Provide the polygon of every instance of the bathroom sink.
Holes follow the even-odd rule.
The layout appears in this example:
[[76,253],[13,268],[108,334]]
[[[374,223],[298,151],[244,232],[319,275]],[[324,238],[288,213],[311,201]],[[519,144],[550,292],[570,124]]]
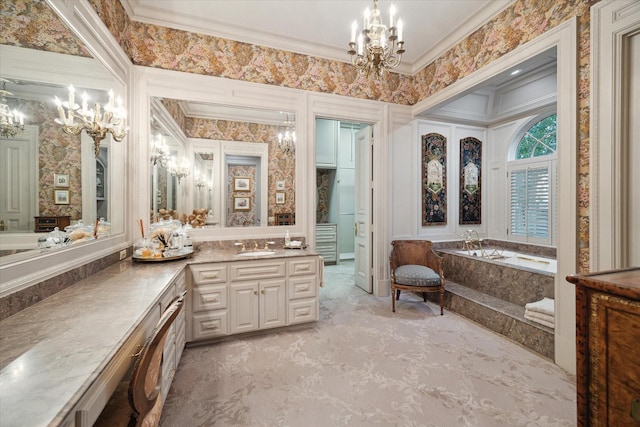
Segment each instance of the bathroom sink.
[[251,251],[243,252],[236,255],[241,256],[248,257],[251,256],[266,256],[275,254],[278,251],[272,250],[263,250],[261,251]]

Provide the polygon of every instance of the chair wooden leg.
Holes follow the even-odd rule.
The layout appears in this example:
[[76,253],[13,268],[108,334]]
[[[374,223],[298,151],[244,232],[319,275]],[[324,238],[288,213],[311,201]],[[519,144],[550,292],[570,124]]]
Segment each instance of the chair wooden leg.
[[399,290],[396,290],[396,300],[399,300],[399,298],[401,290],[397,289]]
[[441,315],[443,315],[444,296],[444,290],[440,292],[440,301]]
[[423,294],[423,301],[426,302],[427,302],[427,293],[425,292],[421,293]]
[[392,312],[396,313],[395,312],[395,291],[392,287],[391,297],[392,301]]

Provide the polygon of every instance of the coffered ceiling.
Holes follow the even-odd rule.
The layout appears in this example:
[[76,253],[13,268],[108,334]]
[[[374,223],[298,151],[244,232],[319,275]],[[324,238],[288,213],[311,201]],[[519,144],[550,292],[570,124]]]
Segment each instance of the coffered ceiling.
[[[365,8],[372,8],[373,0],[120,0],[130,17],[135,20],[294,52],[348,62],[350,58],[347,53],[351,23],[357,19],[360,29]],[[388,20],[389,7],[393,3],[397,11],[397,16],[404,21],[405,46],[406,51],[398,71],[412,75],[456,42],[472,32],[513,1],[506,0],[378,0],[383,20]]]

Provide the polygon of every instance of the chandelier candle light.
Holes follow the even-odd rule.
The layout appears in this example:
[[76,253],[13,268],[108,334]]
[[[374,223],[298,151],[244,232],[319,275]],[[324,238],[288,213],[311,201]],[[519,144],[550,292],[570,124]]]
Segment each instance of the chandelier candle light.
[[373,1],[373,10],[365,9],[363,29],[357,37],[357,20],[353,22],[351,29],[351,36],[348,53],[351,57],[353,65],[363,74],[368,76],[372,71],[376,79],[382,76],[386,70],[392,69],[398,66],[404,53],[403,24],[401,20],[395,21],[395,7],[391,5],[390,10],[389,29],[381,22],[381,15],[378,6],[378,0]]
[[24,114],[15,109],[11,110],[8,105],[6,97],[14,95],[12,93],[6,90],[6,86],[7,80],[2,79],[3,83],[3,87],[0,93],[1,97],[0,106],[0,136],[7,138],[12,138],[22,133],[24,129]]
[[180,184],[182,178],[184,178],[189,175],[189,163],[186,158],[183,158],[182,162],[180,166],[177,165],[175,158],[171,158],[168,164],[168,169],[169,173],[176,177],[178,181],[178,184]]
[[[82,105],[75,104],[75,90],[72,84],[69,88],[68,101],[62,102],[56,95],[55,100],[58,111],[59,117],[54,121],[61,125],[64,132],[71,135],[78,135],[84,130],[94,141],[95,157],[98,158],[100,150],[100,142],[110,133],[115,141],[121,142],[127,134],[127,128],[123,126],[127,115],[120,96],[114,101],[114,95],[113,90],[109,90],[109,96],[108,103],[102,109],[100,104],[96,102],[93,108],[89,110],[88,103],[88,96],[85,91],[82,96]],[[77,119],[79,123],[74,122]]]
[[151,160],[153,165],[159,164],[161,167],[167,164],[169,157],[169,150],[167,145],[162,135],[157,135],[152,138],[151,149],[152,149]]

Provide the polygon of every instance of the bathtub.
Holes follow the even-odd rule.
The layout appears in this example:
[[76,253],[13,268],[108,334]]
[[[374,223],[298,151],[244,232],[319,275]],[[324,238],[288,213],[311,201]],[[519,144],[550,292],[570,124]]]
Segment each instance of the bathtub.
[[500,262],[515,266],[547,273],[555,274],[557,270],[557,262],[555,259],[547,258],[505,250],[492,248],[485,248],[487,249],[470,251],[464,250],[460,250],[454,251],[458,254],[480,258],[496,262]]

